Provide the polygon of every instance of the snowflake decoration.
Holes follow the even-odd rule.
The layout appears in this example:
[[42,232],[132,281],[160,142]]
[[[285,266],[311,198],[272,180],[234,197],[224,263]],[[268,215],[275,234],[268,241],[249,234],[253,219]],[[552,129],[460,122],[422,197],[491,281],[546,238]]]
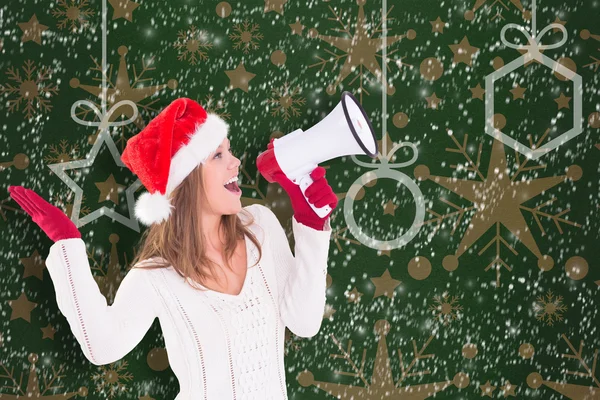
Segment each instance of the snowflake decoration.
[[197,63],[199,57],[202,61],[206,61],[208,57],[206,50],[212,48],[213,44],[209,42],[206,31],[197,31],[196,27],[193,25],[186,31],[180,31],[178,34],[178,41],[173,45],[181,52],[177,60],[188,60],[189,55],[189,61],[193,66]]
[[457,317],[456,311],[462,310],[462,306],[455,304],[457,300],[456,296],[453,297],[451,301],[448,301],[448,294],[449,293],[445,292],[442,294],[443,300],[438,295],[434,296],[434,299],[437,304],[432,305],[429,307],[430,311],[437,312],[434,318],[437,320],[442,319],[444,324],[444,325],[448,325],[449,322],[456,319]]
[[551,289],[546,296],[546,301],[543,296],[539,296],[536,303],[534,305],[534,309],[536,312],[536,318],[540,321],[546,320],[548,325],[552,326],[555,321],[562,321],[563,317],[561,313],[567,310],[566,306],[562,304],[562,296],[553,296]]
[[242,23],[243,29],[238,23],[234,27],[235,33],[230,34],[229,38],[235,42],[234,47],[235,49],[239,49],[242,45],[244,54],[248,54],[250,49],[254,50],[258,49],[259,45],[257,41],[263,39],[263,35],[258,32],[259,25],[255,23],[250,28],[250,23],[246,20]]
[[[27,103],[23,111],[31,121],[38,108],[45,112],[50,112],[52,107],[48,98],[52,94],[57,94],[58,90],[58,86],[50,83],[44,83],[49,80],[49,76],[52,72],[50,68],[44,67],[40,68],[35,79],[33,76],[36,69],[32,60],[27,60],[22,68],[25,72],[26,78],[21,77],[18,69],[9,68],[6,72],[10,80],[16,82],[17,86],[13,86],[12,84],[0,85],[0,94],[8,94],[15,95],[16,99],[8,100],[9,112],[18,111],[20,105],[23,100]],[[37,107],[34,107],[34,102],[37,102]]]
[[44,157],[44,161],[47,163],[58,163],[67,162],[80,158],[76,155],[79,150],[79,145],[75,144],[69,148],[68,140],[64,139],[60,141],[58,146],[51,144],[50,147],[50,155]]
[[[353,355],[355,347],[349,338],[346,346],[332,334],[328,335],[335,343],[339,351],[330,355],[330,358],[340,359],[344,364],[344,369],[337,369],[332,372],[337,376],[343,375],[361,383],[347,384],[317,380],[311,370],[305,369],[296,375],[296,379],[301,386],[306,387],[314,386],[315,394],[318,390],[338,399],[380,399],[384,398],[399,399],[426,399],[434,397],[439,393],[449,389],[452,385],[458,388],[463,388],[469,385],[470,379],[466,373],[458,371],[453,378],[442,382],[435,382],[431,376],[431,371],[423,365],[426,359],[436,358],[436,354],[430,353],[428,348],[435,336],[431,334],[427,339],[419,340],[412,339],[412,355],[398,348],[399,367],[393,368],[388,343],[392,342],[387,338],[392,328],[391,324],[386,320],[382,319],[375,322],[373,330],[377,339],[376,353],[374,359],[371,356],[367,357],[367,348],[363,348],[362,355]],[[368,361],[372,366],[365,367]],[[416,382],[412,377],[418,377]]]
[[[594,72],[597,72],[599,67],[600,67],[600,59],[592,56],[588,56],[594,61],[590,63],[583,66],[584,68],[589,67],[594,67]],[[580,37],[585,40],[587,40],[591,38],[598,40],[598,35],[592,35],[590,31],[587,29],[585,29],[580,32]]]
[[269,99],[268,103],[273,105],[274,109],[271,114],[272,116],[276,116],[281,113],[286,122],[290,117],[290,112],[295,117],[299,117],[300,112],[297,106],[304,105],[306,100],[300,97],[296,99],[296,95],[300,92],[299,86],[290,92],[289,84],[285,83],[283,88],[276,89],[272,89],[272,95],[274,98]]
[[[67,215],[72,215],[73,207],[72,194],[74,193],[69,192],[67,196],[67,201],[64,201],[60,195],[61,194],[55,194],[51,199],[52,204],[61,209]],[[87,199],[85,195],[82,195],[82,204],[80,208],[80,214],[85,216],[91,213],[91,209],[87,206],[83,205]]]
[[[496,8],[496,14],[489,20],[492,21],[497,18],[506,19],[501,15],[503,9],[508,11],[511,10],[507,4],[502,0],[475,0],[475,3],[472,9],[467,10],[464,14],[464,18],[469,21],[473,21],[475,17],[478,10],[482,8],[488,1],[492,2],[486,6],[488,13],[494,8]],[[510,4],[519,11],[520,11],[523,19],[526,20],[530,20],[532,16],[530,11],[525,9],[522,4],[520,0],[509,0]]]
[[79,1],[75,0],[71,0],[71,4],[69,6],[66,0],[59,0],[58,3],[59,8],[52,11],[53,16],[59,19],[58,28],[62,30],[70,23],[69,29],[73,32],[75,32],[79,29],[83,29],[89,25],[87,18],[94,15],[94,10],[86,8],[89,4],[89,0],[83,0]]
[[222,111],[225,107],[225,103],[223,99],[214,100],[212,95],[208,94],[205,98],[205,100],[202,104],[207,112],[215,114],[222,118],[226,120],[230,118],[231,114],[228,112]]
[[[76,391],[72,391],[66,390],[63,386],[58,384],[66,375],[64,373],[64,364],[59,365],[58,368],[52,364],[52,371],[42,369],[42,365],[48,364],[45,356],[41,357],[36,353],[28,353],[27,358],[30,365],[25,368],[28,372],[22,371],[18,376],[14,372],[14,367],[6,365],[0,361],[0,367],[6,372],[1,377],[6,379],[11,382],[2,386],[2,392],[0,396],[5,399],[14,399],[25,398],[66,400],[77,397],[83,397],[87,396],[87,388],[83,385]],[[3,340],[0,336],[0,344]],[[22,386],[25,381],[25,387]],[[5,391],[7,388],[9,392]]]
[[[127,361],[121,361],[116,369],[112,368],[114,364],[113,362],[110,367],[104,365],[100,366],[101,373],[92,375],[92,379],[96,382],[96,391],[108,395],[108,398],[113,398],[117,395],[122,396],[123,393],[127,391],[126,385],[120,380],[129,381],[133,379],[133,375],[129,372],[124,373],[123,371],[128,365]],[[106,394],[105,387],[107,387],[107,392]]]

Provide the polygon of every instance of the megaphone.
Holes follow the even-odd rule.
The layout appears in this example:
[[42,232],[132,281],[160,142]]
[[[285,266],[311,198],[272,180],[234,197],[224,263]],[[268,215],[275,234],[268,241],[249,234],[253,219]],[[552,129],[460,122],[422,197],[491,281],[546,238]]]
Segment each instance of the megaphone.
[[339,157],[352,154],[366,155],[374,159],[377,155],[377,143],[372,125],[364,110],[356,99],[350,92],[344,91],[338,105],[322,121],[305,131],[298,129],[273,141],[273,148],[261,153],[257,158],[257,168],[268,182],[274,182],[272,175],[276,167],[273,162],[268,161],[274,157],[279,167],[289,180],[298,185],[308,203],[318,216],[322,218],[331,212],[331,208],[328,204],[320,208],[309,202],[305,193],[306,189],[313,183],[310,173],[322,162]]

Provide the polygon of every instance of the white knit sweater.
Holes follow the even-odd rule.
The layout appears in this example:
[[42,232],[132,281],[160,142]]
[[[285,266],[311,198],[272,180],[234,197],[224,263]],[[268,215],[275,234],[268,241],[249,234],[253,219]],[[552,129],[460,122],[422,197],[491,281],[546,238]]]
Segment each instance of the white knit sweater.
[[323,232],[301,224],[293,217],[293,232],[295,240],[295,257],[291,251],[285,232],[272,210],[262,205],[254,204],[243,208],[254,216],[256,223],[251,226],[262,247],[262,259],[255,267],[249,268],[257,261],[258,251],[247,237],[248,270],[241,293],[237,296],[210,290],[204,292],[196,289],[171,267],[153,270],[131,269],[122,281],[112,305],[108,305],[92,275],[84,242],[78,238],[59,240],[51,246],[46,264],[55,287],[58,307],[66,318],[87,359],[95,365],[105,365],[124,358],[141,341],[157,316],[162,329],[171,368],[178,379],[181,388],[175,400],[287,399],[284,363],[284,333],[286,326],[299,337],[312,337],[319,332],[325,308],[327,263],[331,229],[328,218]]

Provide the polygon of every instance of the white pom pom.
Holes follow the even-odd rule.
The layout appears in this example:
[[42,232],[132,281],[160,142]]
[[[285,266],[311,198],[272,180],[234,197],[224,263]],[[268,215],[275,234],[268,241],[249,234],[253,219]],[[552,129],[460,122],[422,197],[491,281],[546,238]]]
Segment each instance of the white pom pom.
[[146,192],[139,196],[135,205],[135,215],[141,223],[147,226],[167,220],[171,213],[171,208],[173,208],[168,198],[164,195],[157,191],[153,194]]

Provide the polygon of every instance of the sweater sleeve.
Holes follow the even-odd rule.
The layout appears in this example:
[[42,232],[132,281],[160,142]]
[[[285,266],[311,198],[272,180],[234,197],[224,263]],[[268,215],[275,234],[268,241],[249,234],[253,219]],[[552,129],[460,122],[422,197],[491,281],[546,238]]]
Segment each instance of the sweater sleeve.
[[93,277],[88,260],[85,243],[79,238],[58,240],[51,247],[46,261],[46,265],[55,288],[57,304],[60,310],[67,320],[73,334],[80,345],[86,358],[95,365],[105,365],[119,360],[128,354],[143,338],[157,316],[153,303],[152,288],[145,271],[138,268],[132,268],[123,279],[116,293],[113,304],[109,306]]
[[322,231],[311,228],[300,223],[292,216],[292,226],[295,242],[295,257],[291,251],[285,231],[274,213],[267,207],[261,206],[261,214],[265,223],[265,230],[274,256],[279,298],[280,317],[285,325],[296,335],[302,337],[311,337],[316,335],[320,329],[325,311],[326,297],[326,282],[329,246],[331,234],[331,229],[328,217]]

